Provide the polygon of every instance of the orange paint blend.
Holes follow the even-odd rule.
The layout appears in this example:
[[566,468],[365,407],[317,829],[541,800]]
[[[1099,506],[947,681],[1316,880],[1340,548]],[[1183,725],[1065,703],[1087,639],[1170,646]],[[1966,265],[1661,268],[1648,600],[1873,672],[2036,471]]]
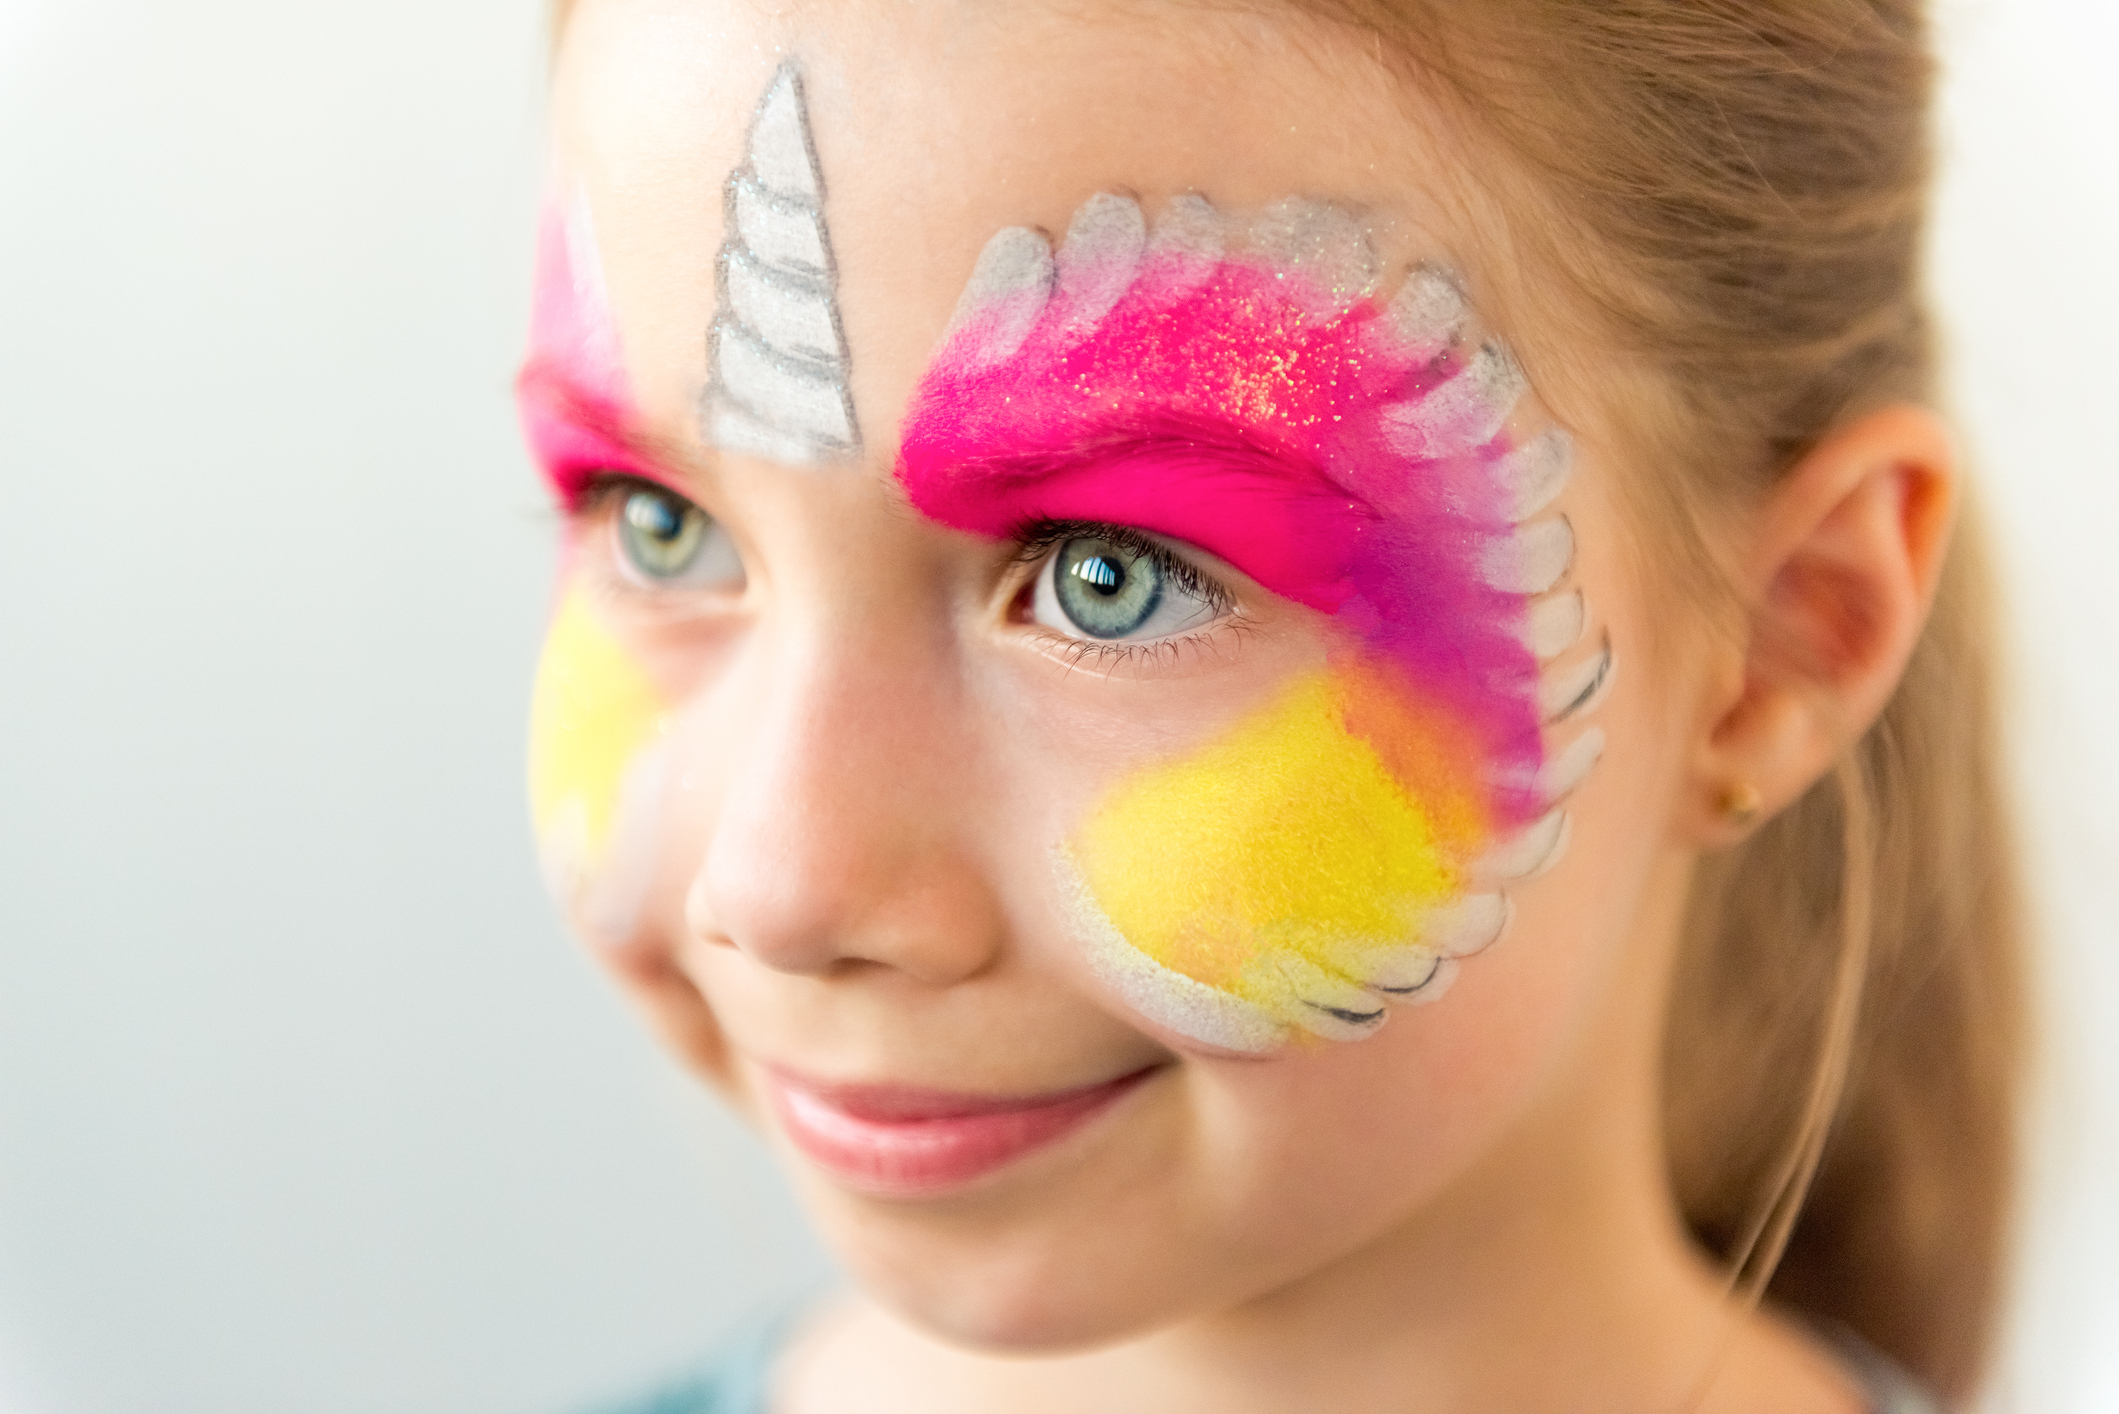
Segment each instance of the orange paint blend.
[[1107,790],[1055,853],[1061,886],[1096,967],[1147,1018],[1207,1044],[1259,1052],[1299,1031],[1353,1039],[1381,1024],[1388,999],[1439,996],[1458,954],[1490,941],[1508,917],[1505,897],[1477,889],[1484,854],[1548,807],[1536,659],[1523,630],[1530,597],[1552,587],[1518,538],[1526,454],[1503,430],[1521,378],[1499,345],[1464,348],[1453,284],[1423,270],[1390,307],[1379,300],[1364,237],[1333,209],[1287,202],[1241,232],[1197,198],[1181,198],[1152,239],[1135,204],[1106,196],[1083,208],[1055,260],[1031,232],[1006,232],[989,246],[946,343],[914,396],[897,472],[915,506],[942,523],[1002,538],[1050,522],[1110,523],[1174,537],[1228,560],[1275,593],[1330,615],[1340,637],[1327,669],[1286,685],[1274,702],[1188,753],[1148,764]]
[[[1560,491],[1570,464],[1564,432],[1519,439],[1508,428],[1524,380],[1499,343],[1477,341],[1454,282],[1422,266],[1385,302],[1364,234],[1334,208],[1290,201],[1239,224],[1192,196],[1178,199],[1152,235],[1133,202],[1101,196],[1082,209],[1057,255],[1034,231],[1003,231],[990,245],[904,420],[896,474],[913,505],[939,523],[1006,541],[1051,522],[1108,524],[1170,537],[1222,557],[1273,593],[1329,616],[1333,637],[1323,668],[1300,675],[1222,733],[1109,784],[1052,852],[1059,890],[1092,966],[1145,1019],[1206,1045],[1263,1053],[1304,1032],[1344,1040],[1372,1034],[1392,1001],[1440,997],[1463,958],[1498,937],[1511,914],[1507,888],[1550,862],[1565,843],[1568,817],[1554,805],[1593,765],[1603,739],[1593,727],[1548,755],[1545,735],[1559,719],[1590,708],[1610,673],[1610,652],[1563,675],[1572,698],[1557,712],[1550,662],[1584,634],[1581,594],[1563,589],[1574,545],[1564,517],[1531,521]],[[556,613],[532,710],[531,796],[542,852],[555,888],[591,934],[616,943],[635,926],[655,865],[669,703],[572,588]],[[632,407],[584,213],[545,220],[531,358],[521,383],[525,428],[561,500],[570,505],[601,475],[668,481],[628,440]],[[800,474],[862,474],[851,455]]]

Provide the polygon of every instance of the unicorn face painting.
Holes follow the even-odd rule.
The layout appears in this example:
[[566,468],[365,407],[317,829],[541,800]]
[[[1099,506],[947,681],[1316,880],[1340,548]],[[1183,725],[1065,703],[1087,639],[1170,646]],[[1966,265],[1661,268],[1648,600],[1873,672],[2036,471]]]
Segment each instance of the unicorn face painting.
[[[1609,1073],[1576,1058],[1630,957],[1637,903],[1661,865],[1657,804],[1682,766],[1649,673],[1652,644],[1605,429],[1582,401],[1536,283],[1505,277],[1506,236],[1451,195],[1473,175],[1358,52],[1326,73],[1241,15],[1184,11],[1199,40],[1175,45],[1148,19],[989,25],[980,6],[776,11],[580,0],[557,64],[555,178],[543,228],[522,419],[563,521],[557,583],[530,715],[530,809],[543,871],[577,931],[671,1047],[773,1138],[847,1264],[968,1344],[1078,1344],[1279,1281],[1409,1219],[1539,1113],[1565,1129],[1598,1113],[1555,1078]],[[1596,1172],[1579,1154],[1538,1168],[1553,1179]]]
[[1358,220],[1333,206],[1288,199],[1246,219],[1225,216],[1195,193],[1174,198],[1153,232],[1133,200],[1100,195],[1080,209],[1056,255],[1034,231],[1004,230],[985,249],[948,337],[908,416],[899,473],[915,506],[945,524],[1000,537],[1025,524],[1081,524],[1049,566],[1050,596],[1084,633],[1105,640],[1132,635],[1183,593],[1151,547],[1129,545],[1093,527],[1124,525],[1200,546],[1333,622],[1329,660],[1219,738],[1116,784],[1054,858],[1096,968],[1148,1017],[1198,1041],[1244,1051],[1270,1050],[1295,1031],[1358,1040],[1383,1022],[1388,1002],[1438,999],[1463,959],[1493,943],[1510,920],[1508,890],[1551,864],[1568,839],[1564,800],[1601,753],[1603,734],[1580,726],[1612,674],[1608,639],[1577,655],[1587,619],[1582,593],[1563,585],[1574,554],[1568,519],[1545,513],[1567,479],[1572,447],[1560,429],[1511,429],[1525,380],[1505,346],[1479,333],[1457,285],[1439,269],[1415,267],[1385,301],[1377,259]]
[[[1036,230],[1010,227],[989,239],[905,417],[894,474],[914,508],[943,525],[1004,541],[1036,526],[1054,543],[1032,598],[1095,642],[1167,641],[1211,609],[1155,535],[1212,553],[1330,623],[1325,659],[1212,739],[1116,780],[1050,855],[1058,892],[1093,970],[1144,1017],[1205,1045],[1266,1053],[1298,1033],[1349,1041],[1371,1034],[1394,1004],[1439,1000],[1462,964],[1508,930],[1511,890],[1550,866],[1569,840],[1565,799],[1602,753],[1603,733],[1584,723],[1613,675],[1608,634],[1584,648],[1589,609],[1567,579],[1575,548],[1570,521],[1549,511],[1571,471],[1571,438],[1521,415],[1527,380],[1504,343],[1482,331],[1452,275],[1423,262],[1389,281],[1363,222],[1343,207],[1294,197],[1232,215],[1190,191],[1169,199],[1152,228],[1139,202],[1103,193],[1079,208],[1056,252]],[[862,447],[820,171],[798,68],[781,64],[752,117],[742,162],[728,175],[700,435],[706,443],[797,468],[848,460]],[[533,720],[533,801],[548,877],[593,935],[623,939],[644,901],[668,762],[660,743],[669,706],[576,588],[556,615]],[[634,458],[542,413],[538,386],[556,363],[605,427],[622,426],[629,402],[586,206],[548,218],[527,416],[563,497],[578,498],[581,468],[627,469]]]

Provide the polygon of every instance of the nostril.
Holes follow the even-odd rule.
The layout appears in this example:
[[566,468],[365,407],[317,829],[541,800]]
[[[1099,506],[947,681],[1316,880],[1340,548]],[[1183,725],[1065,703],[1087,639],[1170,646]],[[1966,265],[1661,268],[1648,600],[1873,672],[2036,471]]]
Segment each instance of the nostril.
[[818,975],[828,971],[847,952],[840,939],[853,930],[864,902],[850,870],[824,871],[813,861],[771,849],[769,839],[761,833],[735,837],[725,833],[709,851],[686,893],[683,918],[690,937],[698,944],[732,949],[766,968],[794,975]]
[[733,938],[721,925],[711,904],[709,883],[706,871],[702,870],[694,879],[687,891],[683,909],[683,921],[688,936],[698,942],[732,948],[736,946]]

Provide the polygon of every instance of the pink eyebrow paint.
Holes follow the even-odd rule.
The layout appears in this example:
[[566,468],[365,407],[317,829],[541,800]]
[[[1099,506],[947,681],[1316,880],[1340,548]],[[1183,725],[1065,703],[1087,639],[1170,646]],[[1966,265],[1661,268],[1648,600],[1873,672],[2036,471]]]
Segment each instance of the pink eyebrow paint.
[[1253,255],[1201,250],[1197,242],[1100,236],[1070,241],[1055,269],[1026,244],[996,241],[908,411],[898,474],[915,507],[945,525],[1003,538],[1038,520],[1101,520],[1169,535],[1227,559],[1274,593],[1333,616],[1353,649],[1472,732],[1490,769],[1492,822],[1505,828],[1531,819],[1547,804],[1535,786],[1544,750],[1535,702],[1539,665],[1523,641],[1524,593],[1495,585],[1493,547],[1513,543],[1512,494],[1495,469],[1514,448],[1499,431],[1514,365],[1491,345],[1468,353],[1423,337],[1372,299],[1350,299],[1323,273]]
[[1156,532],[1213,552],[1280,596],[1327,615],[1333,637],[1324,666],[1279,685],[1277,697],[1217,733],[1109,781],[1053,850],[1056,898],[1093,972],[1146,1021],[1210,1046],[1261,1054],[1302,1033],[1346,1041],[1372,1034],[1392,1005],[1439,999],[1460,966],[1508,929],[1512,889],[1559,858],[1570,820],[1560,803],[1598,759],[1604,734],[1592,726],[1546,753],[1546,729],[1591,710],[1610,676],[1610,647],[1573,659],[1588,619],[1580,591],[1566,586],[1576,545],[1565,516],[1539,518],[1567,482],[1573,443],[1556,427],[1519,441],[1509,430],[1528,382],[1503,345],[1480,336],[1459,287],[1438,269],[1416,267],[1386,304],[1367,231],[1346,211],[1296,198],[1232,220],[1194,196],[1173,200],[1153,231],[1133,201],[1098,195],[1078,210],[1059,250],[1027,228],[998,232],[982,253],[943,345],[914,394],[901,435],[899,478],[914,506],[942,524],[1003,539],[1044,521],[1104,522]]
[[577,197],[573,202],[549,201],[540,222],[534,281],[529,354],[517,381],[518,408],[526,440],[560,504],[572,508],[597,476],[616,473],[659,482],[682,494],[684,488],[635,447],[630,432],[636,420],[615,321],[606,293],[586,201]]

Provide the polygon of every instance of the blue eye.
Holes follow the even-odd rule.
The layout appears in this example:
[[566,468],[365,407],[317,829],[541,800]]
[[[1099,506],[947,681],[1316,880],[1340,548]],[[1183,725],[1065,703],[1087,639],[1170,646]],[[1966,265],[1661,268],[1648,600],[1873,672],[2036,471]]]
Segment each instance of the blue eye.
[[1076,538],[1063,543],[1055,558],[1053,573],[1055,597],[1066,618],[1083,632],[1097,639],[1121,639],[1138,631],[1151,617],[1163,598],[1163,573],[1153,559],[1100,539]]
[[744,574],[740,558],[725,531],[696,504],[658,487],[635,486],[625,492],[616,519],[616,536],[624,563],[634,576],[651,584],[740,586]]
[[1225,597],[1197,571],[1136,534],[1115,531],[1105,535],[1077,535],[1061,540],[1040,572],[1034,590],[1032,616],[1035,622],[1068,635],[1103,641],[1154,639],[1180,632],[1211,620],[1223,610]]

